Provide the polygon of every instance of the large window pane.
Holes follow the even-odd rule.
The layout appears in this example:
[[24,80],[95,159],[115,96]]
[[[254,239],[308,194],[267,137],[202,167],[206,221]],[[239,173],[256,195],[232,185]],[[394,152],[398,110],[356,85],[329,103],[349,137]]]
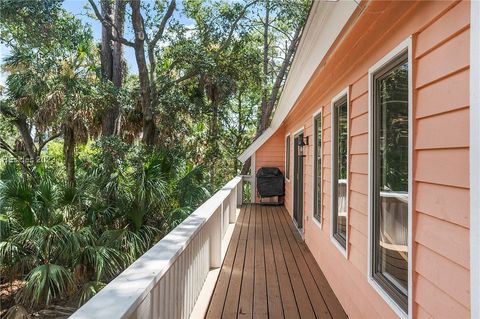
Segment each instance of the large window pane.
[[348,183],[347,176],[347,160],[348,132],[348,109],[347,97],[346,96],[334,104],[334,125],[333,130],[334,136],[334,155],[333,153],[334,163],[333,167],[334,171],[334,193],[333,195],[335,200],[333,210],[334,214],[333,227],[333,235],[343,247],[346,247],[346,224],[348,204],[347,203],[347,187]]
[[408,136],[409,132],[408,91],[408,62],[404,57],[378,74],[375,78],[375,113],[374,134],[375,138],[374,149],[374,238],[374,275],[386,290],[406,312],[408,307],[408,209],[409,195],[408,191],[409,155]]
[[317,221],[321,222],[322,205],[322,116],[321,114],[314,118],[314,154],[314,162],[314,181],[314,217]]

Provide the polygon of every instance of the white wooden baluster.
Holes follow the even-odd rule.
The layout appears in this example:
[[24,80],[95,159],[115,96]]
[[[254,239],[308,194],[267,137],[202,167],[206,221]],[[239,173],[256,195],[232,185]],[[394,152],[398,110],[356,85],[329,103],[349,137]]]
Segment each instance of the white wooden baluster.
[[236,187],[237,199],[237,206],[240,207],[242,205],[243,201],[243,181],[239,182]]

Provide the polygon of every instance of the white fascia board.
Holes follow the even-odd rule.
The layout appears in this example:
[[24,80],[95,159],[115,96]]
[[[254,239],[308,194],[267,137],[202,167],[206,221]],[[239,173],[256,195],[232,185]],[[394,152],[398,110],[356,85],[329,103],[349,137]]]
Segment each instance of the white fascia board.
[[281,125],[294,106],[298,98],[310,80],[315,71],[329,50],[347,22],[357,7],[355,1],[342,0],[337,2],[315,1],[312,8],[306,24],[296,53],[278,104],[273,117],[270,127],[245,150],[238,158],[240,161],[245,162]]

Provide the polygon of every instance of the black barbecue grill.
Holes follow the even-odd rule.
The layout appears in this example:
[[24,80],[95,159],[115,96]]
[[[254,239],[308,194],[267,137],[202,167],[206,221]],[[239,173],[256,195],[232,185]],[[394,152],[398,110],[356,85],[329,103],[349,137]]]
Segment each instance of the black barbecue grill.
[[[285,193],[284,176],[279,168],[273,167],[261,167],[257,172],[256,177],[257,191],[262,203],[267,204],[283,204],[283,197]],[[277,201],[271,201],[276,197]]]

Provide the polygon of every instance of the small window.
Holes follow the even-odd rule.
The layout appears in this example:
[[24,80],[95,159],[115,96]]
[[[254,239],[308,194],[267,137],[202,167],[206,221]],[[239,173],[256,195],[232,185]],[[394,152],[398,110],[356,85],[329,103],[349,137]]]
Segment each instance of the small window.
[[347,166],[348,127],[348,108],[347,95],[345,95],[333,103],[333,139],[332,170],[333,177],[332,188],[333,203],[332,208],[333,215],[332,222],[332,234],[335,240],[345,249],[347,240],[347,213],[348,211],[347,194],[348,177]]
[[314,185],[314,199],[313,216],[317,221],[321,223],[322,219],[322,115],[321,113],[314,117]]
[[408,57],[405,53],[378,71],[373,75],[372,146],[371,202],[372,212],[372,237],[371,275],[375,281],[396,303],[404,312],[408,313],[408,244],[409,182],[409,83]]
[[288,180],[289,179],[290,165],[290,134],[286,137],[285,148],[285,176]]

